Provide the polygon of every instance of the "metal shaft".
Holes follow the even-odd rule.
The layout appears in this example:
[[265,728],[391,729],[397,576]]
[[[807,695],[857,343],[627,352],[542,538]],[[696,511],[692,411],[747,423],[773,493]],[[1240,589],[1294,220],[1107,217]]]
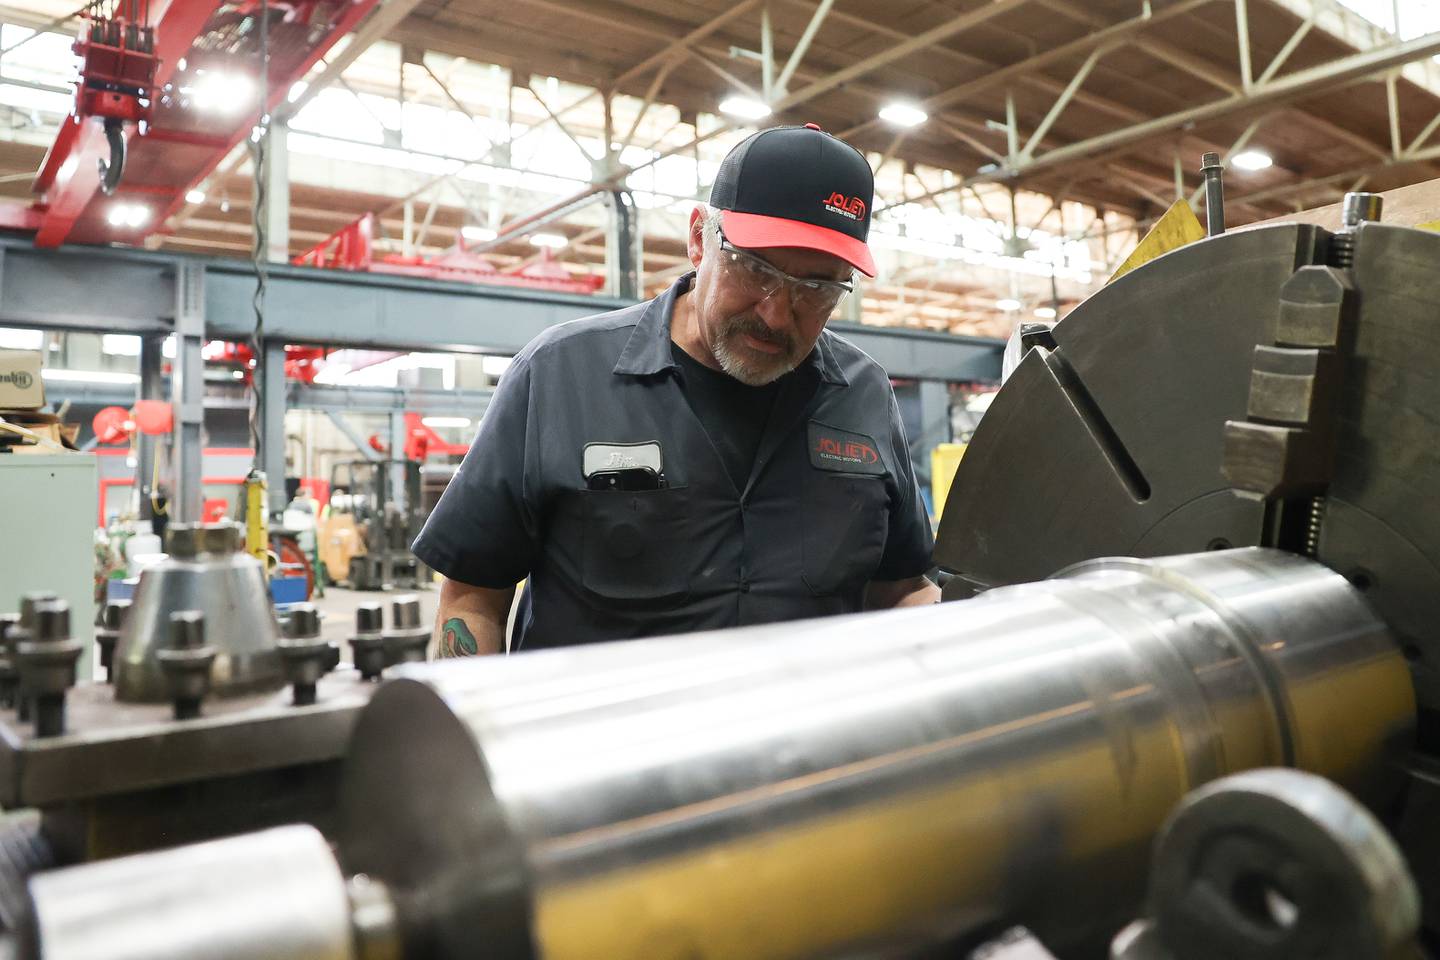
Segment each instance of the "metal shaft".
[[464,958],[482,941],[490,958],[810,957],[917,943],[1000,920],[1021,922],[1062,945],[1104,926],[1108,935],[1137,900],[1148,841],[1180,797],[1203,781],[1256,766],[1294,764],[1363,792],[1374,790],[1389,746],[1406,735],[1415,708],[1408,669],[1387,631],[1344,578],[1298,556],[1254,549],[1144,561],[1101,561],[1077,567],[1057,580],[992,591],[974,600],[906,611],[544,653],[503,661],[412,667],[379,691],[357,726],[343,792],[340,845],[346,865],[397,890],[397,903],[425,905],[406,925],[425,929],[426,956]]

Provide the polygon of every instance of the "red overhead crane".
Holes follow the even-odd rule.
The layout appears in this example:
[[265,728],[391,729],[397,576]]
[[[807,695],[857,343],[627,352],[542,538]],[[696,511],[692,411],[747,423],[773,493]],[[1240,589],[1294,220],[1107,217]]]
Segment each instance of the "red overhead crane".
[[[98,0],[85,12],[85,27],[74,48],[83,61],[75,108],[62,126],[34,182],[39,218],[36,245],[49,248],[64,243],[137,243],[158,230],[184,204],[187,191],[201,183],[254,128],[260,115],[260,0]],[[376,0],[271,0],[267,19],[269,62],[266,113],[283,103],[290,88],[376,5]]]

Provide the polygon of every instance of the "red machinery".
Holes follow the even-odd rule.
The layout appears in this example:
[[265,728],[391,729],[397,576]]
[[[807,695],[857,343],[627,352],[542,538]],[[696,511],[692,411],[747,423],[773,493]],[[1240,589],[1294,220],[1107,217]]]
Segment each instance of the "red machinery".
[[[312,385],[323,366],[324,359],[332,352],[333,348],[286,345],[285,375],[287,379]],[[225,341],[212,341],[206,345],[203,355],[206,361],[220,364],[233,365],[243,373],[241,380],[246,384],[251,383],[255,361],[255,353],[249,344]]]
[[[75,110],[65,121],[34,182],[39,214],[36,245],[49,248],[64,243],[138,242],[158,229],[184,204],[187,191],[200,183],[253,128],[259,116],[259,1],[250,0],[99,0],[87,10],[86,31],[75,47],[84,60]],[[283,101],[291,87],[376,4],[377,0],[274,0],[267,16],[269,55],[267,113]],[[128,153],[123,179],[119,160]],[[114,4],[106,13],[99,4]]]
[[[450,444],[443,440],[434,429],[424,423],[422,414],[415,412],[405,412],[406,437],[403,454],[405,459],[423,463],[432,455],[443,456],[464,456],[469,450],[468,444]],[[371,448],[381,454],[392,456],[389,445],[377,434],[369,437],[368,441]]]
[[597,292],[605,280],[597,276],[573,276],[545,249],[540,260],[514,272],[502,272],[482,257],[467,250],[461,239],[459,249],[432,259],[394,255],[375,256],[373,246],[376,219],[374,213],[367,213],[305,253],[294,258],[292,263],[325,268],[382,273],[464,282],[522,287],[588,295]]

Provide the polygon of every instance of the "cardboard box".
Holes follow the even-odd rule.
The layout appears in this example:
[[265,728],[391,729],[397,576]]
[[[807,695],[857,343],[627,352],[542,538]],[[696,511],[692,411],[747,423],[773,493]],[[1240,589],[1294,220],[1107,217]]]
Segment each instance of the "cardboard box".
[[37,351],[0,351],[0,410],[38,410],[46,404],[42,376],[43,354]]
[[[16,411],[0,410],[0,453],[35,454],[61,454],[76,450],[75,442],[78,436],[79,424],[63,424],[57,415],[30,411]],[[28,432],[25,436],[16,431],[12,427]]]

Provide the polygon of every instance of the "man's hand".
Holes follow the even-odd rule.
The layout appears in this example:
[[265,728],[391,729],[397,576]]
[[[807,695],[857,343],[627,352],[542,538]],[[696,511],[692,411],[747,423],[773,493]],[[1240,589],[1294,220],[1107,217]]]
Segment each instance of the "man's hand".
[[940,602],[941,594],[939,587],[923,576],[896,581],[870,581],[867,585],[865,596],[865,609],[870,610],[934,604]]
[[501,653],[505,651],[505,628],[515,592],[515,587],[499,590],[473,586],[448,579],[443,579],[435,629],[435,659]]

